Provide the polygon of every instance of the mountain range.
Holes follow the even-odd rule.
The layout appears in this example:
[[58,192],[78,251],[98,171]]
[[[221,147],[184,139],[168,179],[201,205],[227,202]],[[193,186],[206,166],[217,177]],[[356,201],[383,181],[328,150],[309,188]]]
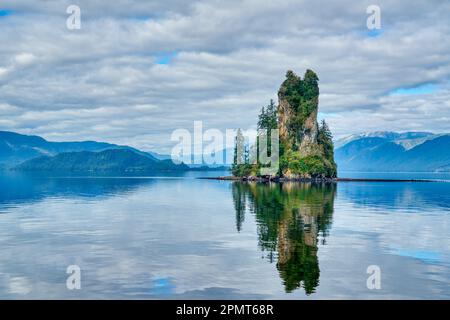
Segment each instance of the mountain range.
[[85,173],[101,174],[106,173],[111,173],[128,175],[143,174],[151,174],[157,172],[163,172],[186,171],[190,168],[184,164],[176,165],[170,160],[157,160],[154,158],[137,153],[130,149],[109,149],[99,152],[85,151],[61,153],[54,156],[43,156],[31,159],[15,167],[14,170],[30,172],[38,172]]
[[406,132],[402,133],[392,132],[370,132],[357,135],[352,135],[335,141],[335,158],[338,165],[339,171],[395,172],[450,172],[450,134],[435,134],[427,132]]
[[[126,174],[161,172],[177,172],[191,170],[202,170],[211,169],[201,165],[176,165],[170,160],[170,156],[151,152],[145,152],[131,147],[95,141],[69,142],[50,142],[38,136],[24,135],[12,132],[0,131],[0,168],[24,171],[58,171],[82,173],[104,173],[108,172]],[[435,134],[427,132],[369,132],[350,136],[335,141],[335,157],[339,171],[392,172],[450,172],[450,134]]]
[[153,154],[141,151],[132,147],[94,141],[72,142],[50,142],[41,137],[24,135],[12,132],[0,131],[0,167],[4,169],[12,169],[20,171],[40,171],[88,173],[146,173],[165,171],[186,171],[190,168],[183,164],[176,165],[170,159],[159,159]]

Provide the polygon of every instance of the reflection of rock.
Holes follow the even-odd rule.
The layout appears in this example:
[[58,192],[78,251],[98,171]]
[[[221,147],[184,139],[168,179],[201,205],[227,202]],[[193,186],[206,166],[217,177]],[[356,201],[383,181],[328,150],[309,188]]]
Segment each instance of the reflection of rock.
[[[277,266],[286,291],[290,292],[303,285],[307,294],[313,293],[318,284],[320,272],[317,256],[317,243],[319,232],[325,237],[331,224],[335,192],[335,184],[322,184],[318,185],[290,183],[278,184],[264,184],[235,182],[233,186],[233,194],[235,202],[235,208],[243,208],[247,199],[252,212],[257,216],[259,243],[262,250],[268,253],[267,257],[272,261],[273,257],[277,255]],[[238,198],[237,193],[241,194]]]

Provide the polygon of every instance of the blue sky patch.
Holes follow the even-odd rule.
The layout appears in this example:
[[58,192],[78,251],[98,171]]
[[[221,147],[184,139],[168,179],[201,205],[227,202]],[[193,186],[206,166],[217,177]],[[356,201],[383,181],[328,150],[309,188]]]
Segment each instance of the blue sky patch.
[[439,88],[436,84],[428,83],[429,84],[424,84],[419,86],[408,88],[398,88],[392,91],[391,90],[391,94],[398,95],[413,95],[426,94],[430,94],[436,92]]
[[318,121],[320,122],[322,120],[327,120],[329,118],[334,117],[338,117],[339,115],[338,113],[334,112],[320,112],[319,110],[318,115]]
[[381,29],[372,29],[367,32],[367,36],[373,38],[375,38],[380,36],[385,32]]
[[165,65],[169,65],[172,61],[172,59],[178,54],[175,52],[171,53],[167,53],[156,55],[156,60],[155,60],[157,64]]
[[144,15],[140,16],[136,16],[135,18],[136,20],[147,21],[151,20],[153,18],[149,15]]

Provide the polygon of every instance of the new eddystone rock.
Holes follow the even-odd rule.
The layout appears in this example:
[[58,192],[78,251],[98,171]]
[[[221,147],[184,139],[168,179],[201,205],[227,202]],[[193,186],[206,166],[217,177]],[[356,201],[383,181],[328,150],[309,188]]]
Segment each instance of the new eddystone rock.
[[317,120],[319,99],[319,95],[318,76],[311,70],[307,70],[303,79],[291,71],[286,72],[286,79],[282,84],[279,90],[278,95],[279,102],[278,109],[278,125],[280,136],[280,150],[281,156],[280,167],[282,176],[287,177],[295,177],[312,178],[316,177],[331,178],[336,177],[336,166],[334,159],[332,136],[324,120],[320,127]]
[[[331,179],[336,177],[337,168],[334,158],[334,150],[331,133],[324,120],[319,126],[317,119],[319,98],[318,76],[311,70],[307,70],[303,78],[299,77],[292,71],[287,71],[285,80],[278,91],[278,107],[272,100],[268,106],[262,108],[258,122],[258,129],[268,132],[272,129],[279,129],[280,144],[279,149],[279,169],[276,175],[285,179]],[[242,145],[244,140],[241,131],[237,132],[235,152],[235,162],[232,168],[233,175],[237,177],[250,177],[261,176],[261,167],[259,163],[254,164],[246,154],[251,154],[248,149],[240,159],[237,153],[238,146]]]

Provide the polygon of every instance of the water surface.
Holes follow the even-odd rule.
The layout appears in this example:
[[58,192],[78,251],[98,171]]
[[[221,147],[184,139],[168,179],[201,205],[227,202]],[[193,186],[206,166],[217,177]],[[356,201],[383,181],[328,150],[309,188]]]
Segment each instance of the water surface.
[[[340,298],[374,299],[401,298],[450,299],[450,182],[421,183],[349,182],[334,184],[258,184],[194,179],[199,173],[191,173],[183,177],[95,177],[85,178],[63,177],[33,177],[17,175],[1,175],[0,184],[0,298],[12,299],[25,298],[118,298],[122,299],[145,298],[192,298],[196,299],[231,298],[335,299]],[[74,264],[81,267],[82,290],[67,290],[66,285],[66,267]],[[367,289],[367,268],[375,264],[381,269],[381,290]]]

